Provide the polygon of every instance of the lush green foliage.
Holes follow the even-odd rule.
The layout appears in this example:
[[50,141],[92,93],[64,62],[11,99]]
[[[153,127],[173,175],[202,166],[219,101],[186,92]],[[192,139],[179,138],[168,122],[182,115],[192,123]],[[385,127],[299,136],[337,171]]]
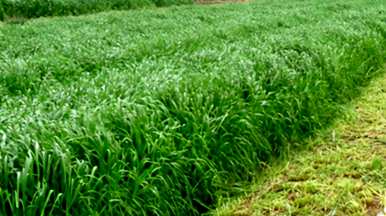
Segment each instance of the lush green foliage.
[[255,215],[274,216],[295,215],[299,216],[322,215],[349,215],[353,216],[374,215],[386,213],[386,196],[385,192],[386,182],[386,72],[374,79],[354,103],[350,103],[344,107],[345,113],[337,118],[331,127],[316,133],[307,143],[308,148],[304,151],[293,151],[287,155],[289,160],[277,161],[262,172],[253,182],[248,184],[244,191],[248,193],[244,196],[233,197],[230,199],[222,199],[218,208],[210,214],[219,216],[242,215]]
[[25,17],[30,18],[34,17],[47,16],[76,15],[95,12],[99,11],[114,10],[118,9],[122,10],[148,6],[159,6],[157,7],[172,5],[176,5],[192,3],[192,0],[0,0],[0,19],[2,19],[6,16],[11,17]]
[[104,13],[93,16],[33,20],[22,25],[4,25],[0,30],[0,214],[31,215],[41,214],[100,215],[155,214],[180,215],[184,213],[195,214],[206,210],[219,194],[236,191],[238,183],[249,179],[260,165],[319,128],[329,123],[339,112],[339,106],[357,94],[359,86],[364,85],[385,60],[386,41],[385,6],[383,1],[292,1],[283,1],[271,3],[259,1],[255,3],[209,7],[192,6],[174,7],[161,10],[148,10]]

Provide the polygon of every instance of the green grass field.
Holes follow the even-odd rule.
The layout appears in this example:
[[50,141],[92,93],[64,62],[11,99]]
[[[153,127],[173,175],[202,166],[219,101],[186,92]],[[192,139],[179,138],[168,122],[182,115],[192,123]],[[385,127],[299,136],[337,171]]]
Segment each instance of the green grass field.
[[312,216],[322,216],[329,215],[344,216],[348,215],[357,216],[367,215],[372,216],[386,215],[386,73],[375,79],[363,93],[359,99],[345,106],[346,111],[331,127],[319,132],[317,136],[307,141],[307,150],[289,153],[289,160],[278,160],[265,169],[261,175],[257,176],[257,180],[245,188],[246,195],[222,200],[216,210],[212,211],[212,215],[268,215],[283,216],[287,215]]
[[355,97],[384,64],[386,57],[386,4],[380,0],[369,1],[361,0],[269,1],[259,0],[245,4],[232,4],[209,6],[194,5],[164,8],[101,13],[88,16],[32,19],[22,24],[0,23],[0,214],[27,215],[158,215],[200,214],[214,207],[218,197],[238,194],[243,183],[251,180],[263,165],[291,149],[302,145],[304,140],[331,123],[342,111],[341,106]]
[[52,16],[75,15],[99,12],[101,11],[116,10],[122,10],[133,9],[143,7],[158,7],[174,5],[192,4],[194,0],[0,0],[0,20],[3,20],[19,18],[29,18],[45,16]]

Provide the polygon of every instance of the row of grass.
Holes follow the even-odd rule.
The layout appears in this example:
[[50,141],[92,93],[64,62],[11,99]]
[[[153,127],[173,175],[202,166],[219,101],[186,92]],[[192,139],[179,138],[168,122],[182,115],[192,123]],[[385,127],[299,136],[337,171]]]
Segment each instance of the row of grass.
[[237,193],[239,183],[251,179],[261,165],[320,128],[328,124],[339,112],[339,106],[358,94],[359,87],[366,84],[386,59],[386,9],[383,1],[354,0],[350,1],[278,1],[259,1],[247,4],[209,7],[186,6],[155,10],[112,12],[88,16],[33,20],[23,25],[3,25],[0,31],[0,214],[27,215],[45,214],[64,215],[164,215],[199,214],[210,208],[219,195]]
[[293,151],[288,154],[288,160],[278,160],[270,165],[251,183],[244,189],[246,195],[235,198],[221,200],[217,209],[211,213],[219,216],[248,215],[280,216],[291,215],[303,216],[316,215],[344,215],[357,216],[386,214],[386,118],[386,72],[376,77],[354,102],[344,106],[345,112],[335,120],[331,126],[319,132],[307,142],[307,151]]
[[154,6],[159,7],[174,5],[190,4],[194,1],[191,0],[0,0],[0,20],[17,17],[30,18],[46,16],[52,16],[75,15],[91,13],[112,10],[124,10],[137,8]]

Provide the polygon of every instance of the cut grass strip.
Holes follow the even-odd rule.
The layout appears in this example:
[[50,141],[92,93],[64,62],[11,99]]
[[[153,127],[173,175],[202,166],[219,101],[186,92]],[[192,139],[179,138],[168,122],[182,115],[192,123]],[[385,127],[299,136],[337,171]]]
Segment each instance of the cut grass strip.
[[313,140],[309,142],[310,149],[302,152],[291,153],[288,162],[272,166],[263,172],[260,179],[256,185],[249,189],[249,195],[234,202],[226,203],[213,214],[218,215],[377,215],[385,211],[386,201],[386,74],[381,77],[373,81],[363,95],[354,104],[349,106],[347,111],[351,114],[339,120],[335,125],[318,136]]

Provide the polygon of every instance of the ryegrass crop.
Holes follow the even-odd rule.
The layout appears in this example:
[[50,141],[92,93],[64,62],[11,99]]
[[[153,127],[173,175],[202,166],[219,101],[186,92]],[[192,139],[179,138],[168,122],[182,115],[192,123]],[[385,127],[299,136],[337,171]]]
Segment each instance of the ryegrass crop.
[[381,215],[386,213],[386,102],[386,74],[382,74],[371,82],[355,103],[350,103],[346,106],[344,115],[339,117],[330,128],[318,132],[316,136],[307,141],[308,149],[301,152],[297,151],[289,153],[289,160],[281,160],[265,169],[256,182],[249,184],[249,188],[244,188],[248,193],[243,197],[221,200],[222,206],[210,213],[214,215],[258,215],[271,216],[297,215],[301,216],[318,215],[350,215],[354,216],[371,215]]
[[0,32],[0,213],[18,215],[55,214],[81,215],[160,214],[170,215],[197,214],[206,211],[220,194],[236,192],[240,182],[250,179],[261,164],[278,155],[292,143],[296,143],[330,122],[339,112],[339,106],[358,94],[359,87],[367,83],[386,58],[386,9],[383,1],[295,1],[254,2],[247,4],[206,7],[198,6],[186,6],[163,9],[104,13],[86,16],[31,20],[22,25],[2,25]]
[[192,0],[0,0],[0,20],[2,20],[6,17],[21,17],[28,18],[44,16],[76,15],[96,12],[110,10],[123,10],[149,6],[155,6],[159,7],[163,6],[187,4],[192,3]]

